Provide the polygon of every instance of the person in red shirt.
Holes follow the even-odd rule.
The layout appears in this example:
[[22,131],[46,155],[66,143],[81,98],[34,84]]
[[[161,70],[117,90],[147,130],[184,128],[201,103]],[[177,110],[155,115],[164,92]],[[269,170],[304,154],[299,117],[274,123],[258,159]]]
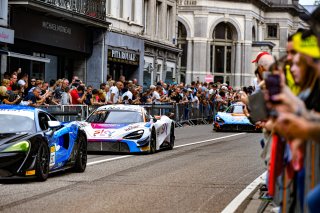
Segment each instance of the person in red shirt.
[[70,93],[71,97],[71,103],[74,104],[83,104],[85,99],[86,99],[86,94],[85,89],[82,85],[78,86],[75,90],[74,88]]
[[7,90],[12,90],[12,85],[16,83],[17,81],[17,75],[13,74],[12,73],[10,80],[10,84],[7,88]]

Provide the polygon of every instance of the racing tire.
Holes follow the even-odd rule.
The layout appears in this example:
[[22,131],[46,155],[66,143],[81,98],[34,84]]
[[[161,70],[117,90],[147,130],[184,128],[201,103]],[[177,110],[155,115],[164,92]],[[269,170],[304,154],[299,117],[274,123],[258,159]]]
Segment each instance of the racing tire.
[[85,171],[87,163],[87,141],[85,136],[83,135],[85,134],[80,133],[78,137],[78,147],[76,159],[75,164],[73,169],[75,173],[76,172],[81,173]]
[[147,153],[152,154],[156,152],[156,135],[154,130],[153,129],[151,136],[149,144],[149,152]]
[[170,136],[169,147],[169,148],[167,149],[172,150],[174,146],[175,139],[174,128],[175,130],[174,125],[175,124],[171,124]]
[[36,160],[36,177],[38,181],[44,181],[48,178],[49,174],[49,151],[48,146],[44,145],[44,143],[40,143],[40,145],[38,149]]

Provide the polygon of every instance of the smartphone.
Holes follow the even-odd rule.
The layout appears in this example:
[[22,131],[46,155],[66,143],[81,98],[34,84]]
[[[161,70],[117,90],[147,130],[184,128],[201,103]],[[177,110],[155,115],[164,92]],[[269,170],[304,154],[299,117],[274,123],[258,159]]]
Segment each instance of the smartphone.
[[259,121],[263,121],[268,119],[269,115],[268,108],[267,110],[266,103],[264,97],[264,95],[262,91],[258,91],[258,92],[253,94],[248,97],[249,99],[248,109],[250,114],[249,120],[250,120],[252,124],[254,124]]
[[[276,95],[280,93],[281,91],[281,87],[280,83],[281,85],[280,75],[273,74],[269,74],[265,80],[267,90],[268,90],[270,98],[274,95]],[[271,99],[270,101],[272,101]]]

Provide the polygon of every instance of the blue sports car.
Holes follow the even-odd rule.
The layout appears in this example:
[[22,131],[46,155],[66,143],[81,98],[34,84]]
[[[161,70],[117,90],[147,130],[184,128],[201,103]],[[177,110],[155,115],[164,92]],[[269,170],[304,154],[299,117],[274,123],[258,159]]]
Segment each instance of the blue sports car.
[[239,104],[233,104],[229,106],[225,112],[218,112],[214,118],[213,129],[216,131],[261,131],[261,127],[257,125],[253,125],[245,114],[244,111],[245,105],[241,104],[237,103]]
[[34,177],[41,181],[47,180],[49,173],[64,170],[72,167],[75,172],[84,172],[86,167],[87,159],[87,143],[86,134],[82,131],[81,127],[77,122],[61,123],[55,119],[52,115],[42,110],[36,108],[24,106],[0,105],[0,178],[21,177]]

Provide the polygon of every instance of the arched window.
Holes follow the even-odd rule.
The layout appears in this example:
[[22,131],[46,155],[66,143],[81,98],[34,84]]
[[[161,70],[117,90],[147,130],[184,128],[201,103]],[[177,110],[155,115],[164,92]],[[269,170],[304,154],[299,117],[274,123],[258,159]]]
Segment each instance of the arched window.
[[214,30],[213,35],[213,42],[211,43],[210,66],[210,70],[214,75],[214,82],[225,82],[231,78],[233,66],[232,63],[234,60],[233,52],[234,52],[233,42],[235,39],[235,35],[232,24],[222,22],[217,25]]
[[188,44],[186,39],[187,37],[187,31],[184,25],[180,22],[178,22],[178,34],[177,43],[177,47],[182,49],[181,60],[180,66],[181,82],[184,82],[185,80],[185,76],[187,65],[187,58]]

